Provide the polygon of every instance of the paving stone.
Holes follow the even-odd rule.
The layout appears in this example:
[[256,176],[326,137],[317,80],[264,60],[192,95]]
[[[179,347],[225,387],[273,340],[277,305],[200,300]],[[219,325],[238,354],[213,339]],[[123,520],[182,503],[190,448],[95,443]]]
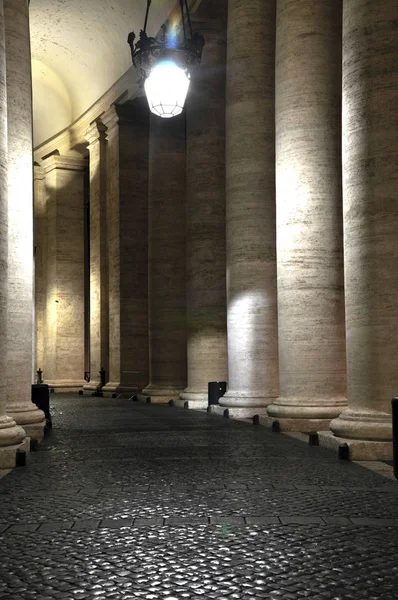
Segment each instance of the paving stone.
[[356,518],[354,517],[350,520],[356,525],[361,525],[375,527],[398,527],[398,519],[387,519],[367,518],[369,517],[361,518]]
[[123,527],[131,527],[133,522],[133,519],[125,518],[121,519],[103,519],[100,524],[101,529],[102,528],[119,529]]
[[212,524],[231,525],[244,525],[245,521],[244,517],[235,517],[233,516],[229,517],[215,516],[211,516],[210,519],[210,523]]
[[[35,524],[31,523],[23,523],[19,524],[15,524],[10,526],[8,530],[8,532],[16,533],[17,532],[35,532],[40,527],[39,523]],[[3,530],[4,531],[7,527]]]
[[99,527],[100,523],[100,519],[83,519],[76,521],[73,525],[73,529],[76,530],[91,530],[96,529]]
[[159,518],[153,517],[155,518],[138,518],[134,520],[134,527],[156,526],[162,526],[165,520],[161,517],[157,517]]
[[165,519],[165,525],[191,525],[208,523],[209,522],[208,517],[170,517]]
[[269,525],[280,524],[280,521],[278,517],[271,517],[251,516],[247,516],[246,519],[246,523],[250,525]]
[[352,525],[352,521],[349,518],[345,517],[324,516],[323,516],[322,518],[325,522],[326,524],[337,525]]
[[51,531],[51,532],[67,530],[67,529],[71,529],[73,525],[73,522],[61,521],[59,522],[46,522],[40,525],[39,529],[39,533],[47,532]]
[[321,517],[315,516],[305,517],[307,516],[280,516],[281,522],[286,525],[291,524],[305,525],[316,524],[324,524],[324,523]]

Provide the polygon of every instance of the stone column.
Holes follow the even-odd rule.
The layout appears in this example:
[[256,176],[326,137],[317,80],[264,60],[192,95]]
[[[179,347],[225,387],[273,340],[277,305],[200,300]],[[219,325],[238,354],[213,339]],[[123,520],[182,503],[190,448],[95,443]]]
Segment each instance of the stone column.
[[108,290],[106,200],[107,171],[106,154],[107,149],[106,128],[101,121],[96,121],[91,125],[86,134],[86,138],[89,143],[90,163],[90,382],[83,387],[85,391],[96,391],[101,385],[100,369],[104,368],[106,378],[109,374],[109,334],[108,311]]
[[39,440],[43,438],[45,422],[44,413],[31,402],[33,335],[33,154],[32,127],[32,96],[29,15],[27,0],[4,0],[6,55],[8,134],[8,289],[7,312],[7,412],[17,423],[23,427],[30,438]]
[[344,3],[343,28],[343,170],[347,353],[348,409],[330,424],[334,437],[322,436],[322,443],[335,447],[344,442],[348,442],[352,459],[391,459],[391,397],[398,394],[397,358],[398,354],[398,248],[397,241],[398,219],[398,187],[396,170],[398,161],[398,69],[398,37],[397,33],[398,3],[394,0],[373,3],[369,0],[352,0]]
[[228,10],[227,106],[226,121],[226,195],[227,272],[228,324],[228,392],[220,401],[220,405],[230,407],[230,413],[245,417],[266,411],[266,406],[278,397],[278,353],[276,270],[275,160],[275,85],[275,0],[230,0]]
[[152,398],[152,402],[166,402],[171,399],[176,400],[186,385],[187,357],[186,336],[186,205],[185,115],[168,120],[151,115],[150,147],[149,156],[149,329],[150,351],[150,384],[142,393]]
[[108,196],[107,201],[109,288],[109,380],[103,391],[110,393],[121,393],[130,394],[141,390],[149,384],[148,301],[148,167],[149,111],[146,99],[138,98],[130,104],[114,106],[102,116],[103,123],[107,126],[108,144]]
[[[8,263],[7,259],[8,243],[7,168],[7,106],[6,83],[5,43],[4,20],[4,11],[3,0],[0,0],[0,343],[0,370],[3,374],[7,372],[7,302],[8,280]],[[14,419],[6,414],[7,388],[7,378],[3,376],[0,380],[0,468],[4,469],[15,467],[15,458],[17,449],[26,447],[27,441],[24,429],[15,423]]]
[[[226,53],[226,9],[213,20],[213,7],[209,6],[204,13],[206,20],[200,20],[201,14],[195,16],[198,20],[194,27],[205,36],[202,64],[192,80],[186,109],[187,127],[187,336],[188,358],[188,386],[180,396],[183,401],[198,407],[207,406],[207,385],[209,381],[227,381],[226,296],[225,217],[225,75]],[[220,12],[218,5],[214,10]]]
[[278,305],[280,396],[267,410],[273,421],[278,420],[282,430],[314,431],[328,428],[331,419],[339,415],[346,405],[345,337],[344,316],[341,166],[341,0],[279,0],[277,7],[276,72],[276,165]]
[[79,157],[52,155],[41,162],[46,174],[47,210],[46,319],[45,323],[44,380],[56,391],[71,391],[81,389],[84,383],[84,195],[87,161]]
[[45,340],[44,336],[46,301],[46,278],[47,274],[46,270],[47,258],[47,228],[46,205],[45,173],[42,167],[35,165],[34,168],[34,233],[35,297],[35,337],[36,341],[35,372],[39,369],[43,369],[44,361],[44,346]]

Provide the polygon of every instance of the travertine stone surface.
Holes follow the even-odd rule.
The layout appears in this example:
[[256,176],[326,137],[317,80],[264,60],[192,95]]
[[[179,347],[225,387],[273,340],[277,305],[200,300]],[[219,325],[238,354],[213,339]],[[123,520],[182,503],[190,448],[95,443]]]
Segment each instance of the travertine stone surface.
[[226,299],[225,216],[225,75],[226,53],[226,2],[219,2],[214,10],[220,13],[220,7],[224,8],[218,19],[212,19],[212,5],[204,14],[208,20],[201,20],[201,7],[195,15],[199,22],[194,26],[205,36],[202,64],[192,80],[186,108],[187,126],[187,316],[188,386],[180,396],[182,400],[207,405],[207,385],[209,381],[227,381]]
[[278,396],[278,352],[276,272],[275,159],[275,90],[274,83],[275,61],[275,0],[230,0],[228,10],[227,93],[226,126],[226,217],[227,251],[228,345],[228,391],[220,401],[221,406],[240,408],[240,414],[246,411],[249,417],[267,406]]
[[90,382],[84,386],[84,390],[95,391],[101,383],[100,369],[105,368],[105,377],[109,376],[109,334],[108,311],[109,294],[108,289],[107,225],[106,202],[107,168],[107,151],[106,128],[100,120],[92,124],[86,134],[86,138],[89,143],[90,183]]
[[[0,0],[0,338],[1,342],[0,361],[0,371],[6,374],[7,366],[7,290],[8,286],[7,273],[8,268],[7,257],[7,224],[8,218],[7,195],[7,110],[6,83],[5,44],[4,19],[4,11],[3,0]],[[15,465],[15,452],[23,443],[26,438],[25,430],[16,424],[12,418],[6,415],[7,387],[7,377],[0,377],[0,468],[9,468]]]
[[109,286],[109,380],[104,388],[104,392],[125,392],[141,390],[149,384],[148,302],[148,155],[149,133],[149,111],[146,99],[138,98],[130,104],[115,105],[101,117],[103,122],[107,127],[108,147],[108,194],[107,203]]
[[28,4],[26,0],[4,0],[6,56],[7,93],[8,159],[8,285],[7,318],[7,412],[18,424],[23,426],[28,436],[35,439],[42,440],[45,423],[44,413],[31,402],[31,388],[33,373],[33,223],[33,159],[32,136],[32,94]]
[[348,399],[349,409],[331,423],[332,433],[342,438],[382,441],[391,440],[391,397],[397,394],[398,386],[397,358],[398,354],[398,249],[397,240],[398,218],[398,190],[397,175],[398,153],[398,69],[398,37],[397,33],[398,3],[394,0],[375,3],[368,0],[352,0],[344,4],[343,45],[343,169],[347,352]]
[[45,173],[42,167],[36,165],[34,167],[34,225],[33,229],[34,241],[34,259],[35,293],[34,330],[35,340],[35,369],[34,377],[37,377],[36,372],[39,368],[43,370],[44,360],[44,339],[46,302],[47,252],[46,200]]
[[46,173],[47,221],[46,309],[44,363],[43,367],[45,383],[60,391],[65,390],[79,389],[83,386],[84,366],[84,195],[87,160],[77,157],[52,155],[43,161],[42,166]]
[[280,395],[277,401],[268,407],[269,416],[278,418],[283,430],[283,418],[298,420],[297,430],[306,431],[310,420],[323,419],[326,429],[330,420],[338,415],[346,405],[345,342],[344,319],[342,203],[341,183],[341,0],[336,0],[280,0],[277,6],[276,72],[276,162],[278,307]]
[[185,141],[185,112],[181,116],[171,119],[163,119],[151,114],[150,127],[149,164],[149,327],[150,384],[142,393],[152,398],[152,402],[165,402],[177,398],[186,385],[187,375],[186,306],[186,164]]

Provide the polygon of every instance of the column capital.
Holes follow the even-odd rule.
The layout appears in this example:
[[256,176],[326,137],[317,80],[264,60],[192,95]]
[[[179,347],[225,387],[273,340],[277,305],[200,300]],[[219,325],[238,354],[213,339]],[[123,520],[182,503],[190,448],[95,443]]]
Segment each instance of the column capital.
[[56,169],[63,170],[80,171],[84,171],[87,165],[87,162],[85,158],[73,156],[62,156],[58,154],[53,154],[43,160],[41,165],[46,175],[52,171]]
[[108,133],[111,132],[114,127],[120,123],[128,123],[136,125],[140,124],[149,125],[149,108],[145,97],[138,97],[130,101],[123,104],[114,104],[101,116],[101,120],[107,128]]
[[101,119],[98,119],[93,122],[89,126],[85,133],[85,138],[88,142],[90,146],[91,145],[98,141],[101,141],[106,139],[107,126],[103,123]]

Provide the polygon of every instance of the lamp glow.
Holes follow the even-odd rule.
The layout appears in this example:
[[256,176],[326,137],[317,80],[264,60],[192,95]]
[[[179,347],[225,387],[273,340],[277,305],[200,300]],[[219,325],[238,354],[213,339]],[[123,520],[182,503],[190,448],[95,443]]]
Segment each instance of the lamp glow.
[[181,68],[171,61],[162,61],[153,68],[145,82],[145,90],[149,106],[151,112],[163,118],[172,118],[182,113],[190,84],[189,74]]

